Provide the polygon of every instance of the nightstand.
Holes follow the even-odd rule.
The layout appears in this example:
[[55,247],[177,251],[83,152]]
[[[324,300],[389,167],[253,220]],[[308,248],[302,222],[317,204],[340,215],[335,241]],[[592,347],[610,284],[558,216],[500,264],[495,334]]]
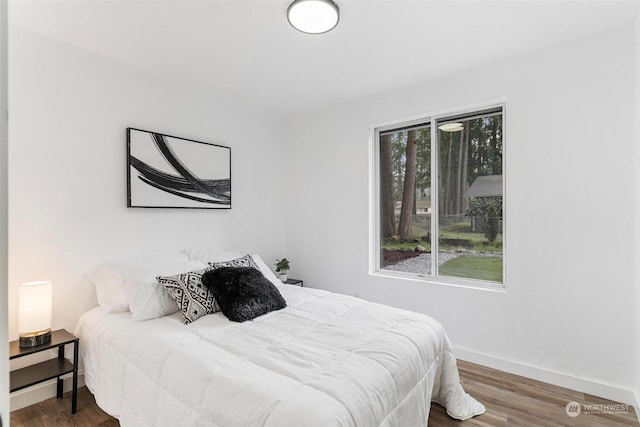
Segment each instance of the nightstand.
[[[57,377],[57,398],[61,399],[63,395],[63,381],[61,377],[66,374],[73,373],[72,394],[72,404],[71,413],[75,414],[77,410],[78,353],[79,339],[65,330],[61,329],[51,332],[51,342],[36,347],[22,348],[19,347],[19,341],[13,341],[9,343],[10,360],[20,358],[56,348],[58,349],[58,357],[10,372],[10,392],[17,391]],[[66,360],[64,356],[66,344],[73,344],[73,353],[74,351],[73,363]]]
[[290,278],[286,280],[285,284],[294,285],[302,287],[304,287],[303,280]]

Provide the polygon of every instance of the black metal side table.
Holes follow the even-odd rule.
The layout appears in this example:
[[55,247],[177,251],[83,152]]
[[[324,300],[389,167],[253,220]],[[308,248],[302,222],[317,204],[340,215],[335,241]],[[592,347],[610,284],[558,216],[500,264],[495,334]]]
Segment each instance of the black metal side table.
[[[24,348],[19,348],[19,341],[13,341],[9,343],[10,360],[20,358],[56,348],[58,349],[58,357],[19,369],[10,372],[10,392],[14,392],[40,383],[57,377],[57,399],[63,398],[63,379],[60,377],[66,374],[73,373],[72,382],[72,404],[71,413],[75,414],[77,410],[78,359],[79,343],[79,338],[75,336],[63,329],[52,331],[51,342],[36,347]],[[74,353],[73,362],[68,361],[64,356],[66,344],[73,344],[73,351]]]
[[295,285],[297,286],[304,287],[303,280],[290,278],[283,282],[290,285]]

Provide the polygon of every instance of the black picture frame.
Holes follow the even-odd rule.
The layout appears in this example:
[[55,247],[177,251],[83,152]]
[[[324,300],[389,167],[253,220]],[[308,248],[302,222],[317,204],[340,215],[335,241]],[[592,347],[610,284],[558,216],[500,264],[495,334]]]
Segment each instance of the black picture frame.
[[231,209],[231,148],[224,146],[130,127],[126,129],[127,141],[127,208],[223,209]]

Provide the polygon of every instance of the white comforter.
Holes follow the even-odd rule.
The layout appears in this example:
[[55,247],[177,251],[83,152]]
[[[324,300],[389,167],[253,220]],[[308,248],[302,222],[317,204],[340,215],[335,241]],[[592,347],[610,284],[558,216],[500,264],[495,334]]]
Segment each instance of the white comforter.
[[221,313],[206,316],[189,325],[182,324],[179,314],[142,322],[132,321],[130,312],[110,313],[98,307],[83,315],[77,327],[86,383],[101,408],[118,419],[123,427],[168,426],[211,426],[322,427],[339,426],[372,427],[376,426],[425,427],[432,400],[442,404],[453,418],[465,419],[484,412],[484,407],[462,389],[449,341],[441,325],[428,316],[368,302],[355,298],[319,290],[283,285],[280,289],[288,304],[287,308],[244,323],[229,322]]

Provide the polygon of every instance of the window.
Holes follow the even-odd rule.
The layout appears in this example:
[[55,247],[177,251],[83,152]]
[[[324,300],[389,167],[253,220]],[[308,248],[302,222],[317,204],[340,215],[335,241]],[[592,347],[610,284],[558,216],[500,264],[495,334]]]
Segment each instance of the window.
[[501,286],[504,282],[503,247],[504,157],[503,106],[462,114],[430,117],[375,129],[375,192],[374,203],[375,221],[373,263],[375,271],[394,275],[436,279],[440,281],[491,286]]

